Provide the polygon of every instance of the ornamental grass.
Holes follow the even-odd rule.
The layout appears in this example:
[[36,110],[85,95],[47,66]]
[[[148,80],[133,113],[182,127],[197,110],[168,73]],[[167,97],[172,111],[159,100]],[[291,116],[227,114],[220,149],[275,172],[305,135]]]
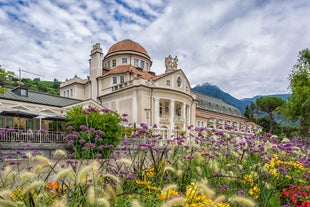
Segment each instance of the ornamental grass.
[[[0,206],[101,206],[164,207],[173,206],[196,207],[228,207],[236,206],[251,207],[260,206],[264,207],[275,206],[310,206],[310,151],[309,142],[296,137],[281,139],[271,134],[259,135],[241,135],[202,128],[196,129],[189,127],[190,133],[165,139],[152,128],[142,124],[140,129],[134,133],[132,137],[124,139],[119,146],[102,146],[107,148],[111,147],[111,153],[108,158],[104,159],[96,155],[96,147],[90,143],[86,145],[92,150],[93,159],[70,159],[69,153],[58,149],[53,157],[48,158],[34,152],[27,154],[17,148],[15,155],[7,155],[1,158],[0,181]],[[76,136],[77,142],[80,137]]]

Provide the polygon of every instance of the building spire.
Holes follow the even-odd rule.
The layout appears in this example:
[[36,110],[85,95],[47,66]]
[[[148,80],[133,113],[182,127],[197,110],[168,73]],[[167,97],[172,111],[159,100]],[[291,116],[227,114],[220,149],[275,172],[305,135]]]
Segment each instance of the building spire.
[[173,57],[170,55],[169,56],[165,58],[165,62],[166,72],[173,71],[173,70],[177,70],[178,64],[178,58],[176,55],[175,58],[171,58]]

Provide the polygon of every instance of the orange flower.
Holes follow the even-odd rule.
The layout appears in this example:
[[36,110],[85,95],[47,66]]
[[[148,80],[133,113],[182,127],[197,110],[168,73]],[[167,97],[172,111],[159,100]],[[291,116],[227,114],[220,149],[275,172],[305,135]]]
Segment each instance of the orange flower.
[[48,182],[46,186],[47,188],[51,190],[56,189],[58,189],[59,185],[58,181],[54,182]]

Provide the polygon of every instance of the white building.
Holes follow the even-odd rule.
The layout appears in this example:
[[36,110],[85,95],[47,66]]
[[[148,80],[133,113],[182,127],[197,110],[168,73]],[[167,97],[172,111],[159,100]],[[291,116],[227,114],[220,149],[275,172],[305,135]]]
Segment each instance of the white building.
[[150,57],[144,47],[133,41],[127,39],[116,43],[110,47],[104,56],[99,43],[95,44],[91,51],[89,63],[89,78],[84,80],[76,76],[62,83],[60,87],[60,96],[76,99],[83,101],[91,100],[120,114],[128,113],[128,122],[137,126],[141,123],[146,123],[150,126],[155,125],[162,130],[166,131],[168,136],[175,135],[181,131],[186,131],[188,126],[206,127],[216,129],[224,129],[227,124],[234,127],[233,131],[243,133],[254,133],[259,130],[259,126],[247,122],[238,109],[223,102],[223,101],[199,94],[192,93],[190,83],[182,70],[178,68],[178,59],[169,55],[165,60],[165,72],[158,75],[151,71],[152,62]]

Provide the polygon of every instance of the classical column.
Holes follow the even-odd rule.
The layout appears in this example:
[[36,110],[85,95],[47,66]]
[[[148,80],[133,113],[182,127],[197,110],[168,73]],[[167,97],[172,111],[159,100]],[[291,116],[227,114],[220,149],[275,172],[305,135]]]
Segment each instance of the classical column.
[[174,130],[174,121],[175,107],[175,100],[170,100],[170,112],[169,110],[170,114],[170,127],[172,133]]
[[182,105],[182,113],[183,125],[183,129],[181,130],[186,130],[186,105],[184,102]]
[[115,107],[116,112],[119,113],[120,113],[119,108],[119,100],[116,100]]
[[154,119],[155,123],[153,124],[159,125],[160,119],[160,103],[159,105],[160,99],[158,98],[154,98]]
[[132,97],[132,121],[130,122],[135,123],[137,123],[137,116],[138,112],[137,111],[137,98],[136,91],[134,91]]
[[194,102],[191,107],[191,123],[190,124],[194,126],[196,125],[196,112],[195,114],[196,110],[196,105]]

